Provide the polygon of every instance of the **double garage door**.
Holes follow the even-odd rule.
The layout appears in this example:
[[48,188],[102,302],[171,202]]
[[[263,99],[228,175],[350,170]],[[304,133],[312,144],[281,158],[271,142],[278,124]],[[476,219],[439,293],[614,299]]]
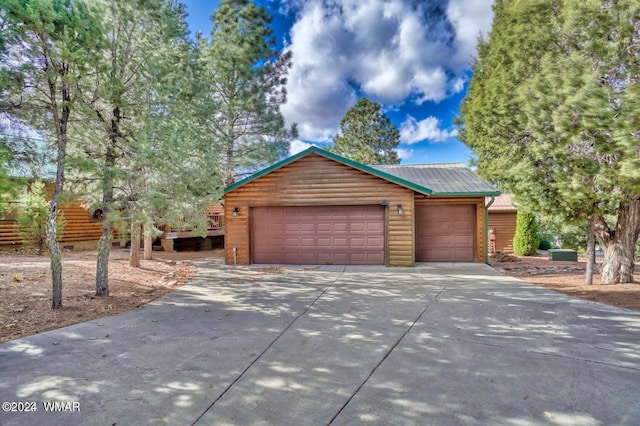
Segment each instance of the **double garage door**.
[[381,265],[385,263],[384,215],[384,207],[379,205],[361,206],[278,207],[256,207],[251,210],[251,255],[253,263],[306,264],[334,264]]

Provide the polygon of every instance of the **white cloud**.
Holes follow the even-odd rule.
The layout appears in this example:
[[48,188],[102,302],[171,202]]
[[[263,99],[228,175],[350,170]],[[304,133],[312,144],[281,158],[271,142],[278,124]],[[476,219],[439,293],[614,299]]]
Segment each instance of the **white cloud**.
[[488,33],[491,22],[491,0],[432,0],[425,2],[407,0],[283,0],[281,8],[297,11],[297,18],[290,32],[293,67],[290,71],[287,87],[289,101],[281,109],[288,123],[297,122],[300,135],[305,140],[329,141],[337,131],[340,120],[348,109],[355,104],[359,92],[383,104],[396,105],[405,103],[409,99],[418,104],[430,101],[438,102],[464,89],[464,73],[469,69],[480,31]]
[[478,37],[481,35],[487,37],[491,29],[493,14],[492,8],[493,0],[449,0],[447,11],[447,15],[449,20],[455,29],[456,35],[456,49],[453,61],[458,67],[466,68],[471,66],[472,61],[476,54]]
[[311,147],[312,146],[316,146],[313,144],[307,143],[298,139],[296,139],[291,142],[289,151],[290,155],[294,155],[305,150],[306,149]]
[[436,117],[428,117],[418,122],[414,117],[410,116],[400,125],[401,142],[408,144],[412,144],[423,141],[436,142],[444,142],[457,136],[457,130],[455,129],[448,130],[440,128],[441,123]]
[[414,154],[415,151],[411,149],[397,148],[396,151],[398,154],[398,156],[402,161],[410,159]]

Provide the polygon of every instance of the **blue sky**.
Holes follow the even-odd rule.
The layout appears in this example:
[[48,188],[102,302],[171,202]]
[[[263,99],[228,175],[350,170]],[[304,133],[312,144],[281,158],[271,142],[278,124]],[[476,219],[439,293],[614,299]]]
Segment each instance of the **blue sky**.
[[[346,111],[362,96],[381,103],[389,117],[401,131],[400,155],[404,164],[455,162],[469,163],[471,151],[457,140],[453,121],[467,88],[478,37],[489,33],[492,19],[491,0],[258,0],[258,4],[267,7],[274,18],[273,29],[280,45],[293,51],[293,64],[287,85],[288,101],[281,109],[288,124],[297,121],[301,139],[292,142],[292,155],[312,144],[322,147],[329,145]],[[189,14],[187,21],[192,34],[199,30],[208,37],[212,25],[211,16],[220,4],[218,0],[184,0]]]

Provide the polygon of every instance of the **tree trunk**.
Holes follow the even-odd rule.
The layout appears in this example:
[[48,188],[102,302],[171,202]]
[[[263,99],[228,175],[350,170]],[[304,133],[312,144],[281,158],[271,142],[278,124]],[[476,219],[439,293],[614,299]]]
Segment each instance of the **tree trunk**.
[[141,226],[139,222],[131,222],[131,235],[130,258],[130,266],[140,268],[140,242],[141,234],[140,230]]
[[144,226],[144,260],[152,260],[152,250],[153,250],[152,246],[153,242],[152,237],[152,229],[153,225],[147,222]]
[[46,223],[46,236],[50,259],[50,265],[52,280],[52,309],[58,309],[62,308],[62,257],[59,245],[57,239],[57,216],[59,208],[59,197],[63,190],[64,178],[64,170],[63,159],[65,155],[64,147],[58,154],[58,161],[56,182],[50,203]]
[[621,202],[618,209],[617,222],[615,227],[612,231],[601,214],[594,217],[594,232],[604,252],[604,261],[601,273],[602,280],[605,284],[628,283],[633,282],[634,260],[635,249],[640,233],[640,198]]
[[229,125],[228,134],[228,139],[230,139],[226,141],[226,156],[225,179],[225,186],[232,185],[235,181],[235,167],[234,148],[235,142],[233,138],[234,128],[232,121]]
[[108,262],[113,234],[109,224],[103,223],[102,234],[98,246],[97,260],[96,277],[96,296],[109,296],[108,273]]
[[595,260],[595,235],[593,229],[593,219],[589,219],[588,231],[587,238],[587,252],[586,267],[585,282],[588,286],[593,284],[593,279]]
[[633,274],[634,266],[634,260],[635,240],[631,245],[628,241],[632,238],[616,238],[603,246],[604,254],[604,263],[602,268],[601,275],[603,282],[607,284],[624,283],[632,283],[634,280]]
[[58,208],[58,198],[54,193],[54,198],[52,198],[48,215],[46,231],[47,235],[47,240],[50,256],[50,264],[52,276],[52,309],[58,309],[62,308],[62,273],[61,254],[57,239],[56,221]]
[[[52,309],[58,309],[62,308],[62,257],[57,238],[57,217],[59,206],[59,198],[63,191],[65,178],[64,171],[66,157],[67,137],[67,126],[71,112],[70,103],[70,93],[68,85],[64,82],[59,93],[63,102],[61,107],[58,106],[58,92],[55,80],[49,78],[48,82],[51,105],[50,105],[56,129],[56,143],[57,147],[56,166],[56,178],[54,190],[50,202],[46,225],[47,243],[50,255],[50,263],[52,278]],[[62,76],[66,75],[66,71],[61,71]],[[46,55],[48,59],[51,56]]]
[[102,202],[103,216],[102,233],[98,248],[97,259],[96,284],[96,296],[109,296],[108,265],[113,236],[112,227],[112,220],[110,213],[114,199],[114,170],[116,159],[117,138],[119,134],[119,127],[120,113],[118,107],[113,110],[113,117],[111,123],[110,143],[107,147],[105,154],[104,172],[102,184]]
[[[103,187],[103,194],[102,205],[103,213],[102,232],[98,247],[96,270],[96,296],[109,296],[109,288],[108,267],[110,251],[112,245],[113,233],[111,224],[110,211],[114,196],[113,186],[111,177],[107,177]],[[107,160],[116,161],[108,155]]]

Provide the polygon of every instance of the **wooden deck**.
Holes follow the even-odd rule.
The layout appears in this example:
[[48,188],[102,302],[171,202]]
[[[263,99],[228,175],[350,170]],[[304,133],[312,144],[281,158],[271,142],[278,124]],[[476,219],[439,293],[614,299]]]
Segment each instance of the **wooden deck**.
[[[165,251],[179,251],[181,247],[189,247],[196,250],[208,250],[212,249],[214,245],[211,237],[224,236],[224,212],[217,208],[216,211],[211,211],[207,212],[208,222],[208,227],[205,236],[191,229],[174,229],[168,228],[161,238],[161,245]],[[193,244],[185,244],[189,239],[200,240]]]

